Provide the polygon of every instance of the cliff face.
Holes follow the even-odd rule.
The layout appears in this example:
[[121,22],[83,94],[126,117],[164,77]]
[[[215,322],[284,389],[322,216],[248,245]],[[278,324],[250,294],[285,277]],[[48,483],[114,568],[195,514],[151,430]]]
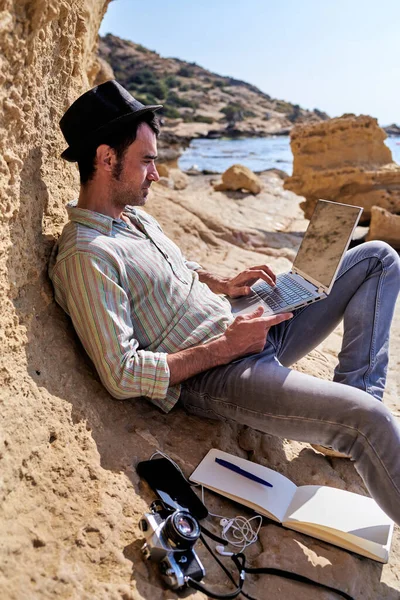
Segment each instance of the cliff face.
[[[118,402],[111,399],[99,382],[62,311],[54,304],[52,291],[46,275],[49,252],[66,219],[65,203],[78,194],[77,168],[58,159],[65,145],[57,123],[67,106],[93,83],[98,67],[94,56],[98,28],[107,4],[107,0],[0,0],[0,99],[3,117],[0,126],[0,344],[0,598],[5,600],[69,598],[75,600],[161,600],[178,598],[177,594],[164,589],[155,570],[141,556],[142,535],[136,524],[154,496],[140,481],[133,465],[149,457],[157,448],[169,453],[189,475],[212,445],[273,467],[299,484],[321,483],[366,493],[351,464],[328,461],[302,444],[267,436],[233,424],[203,420],[186,415],[179,407],[167,416],[143,401]],[[182,193],[155,185],[148,209],[189,257],[197,258],[205,267],[225,275],[250,264],[263,264],[266,259],[277,272],[288,267],[306,224],[293,194],[282,191],[280,180],[272,175],[263,178],[264,189],[256,198],[236,191],[227,195],[212,191],[209,178],[193,178]],[[307,537],[267,523],[257,544],[247,551],[253,565],[284,567],[342,588],[369,600],[398,598],[399,539],[396,534],[391,563],[383,567]],[[337,333],[296,367],[319,377],[330,377],[341,336]],[[308,600],[315,590],[277,578],[267,580],[270,598]],[[227,591],[218,568],[202,553],[208,580],[220,594]],[[210,495],[207,500],[211,511],[231,515],[237,512],[232,504]],[[265,579],[247,581],[247,592],[261,599],[264,595]],[[393,410],[397,408],[396,380],[391,372],[386,399]],[[391,351],[396,355],[399,337],[397,329]],[[199,592],[190,598],[204,598]]]
[[369,221],[371,216],[371,206],[376,205],[394,213],[400,212],[400,167],[393,162],[390,150],[384,143],[387,134],[378,126],[376,119],[366,116],[345,115],[339,118],[332,119],[324,123],[296,126],[291,134],[291,146],[294,158],[293,175],[285,181],[285,188],[305,197],[306,201],[301,205],[308,219],[312,214],[316,200],[320,198],[364,207],[362,221]]
[[9,348],[15,353],[21,352],[26,339],[27,326],[32,317],[32,292],[44,272],[51,237],[65,219],[65,196],[76,190],[76,173],[58,159],[65,144],[58,127],[58,120],[71,101],[83,90],[89,87],[97,71],[95,55],[98,28],[107,4],[107,0],[31,1],[18,1],[6,0],[2,2],[0,49],[0,101],[3,113],[0,129],[0,177],[2,244],[1,273],[1,315],[4,325],[1,341],[4,349]]

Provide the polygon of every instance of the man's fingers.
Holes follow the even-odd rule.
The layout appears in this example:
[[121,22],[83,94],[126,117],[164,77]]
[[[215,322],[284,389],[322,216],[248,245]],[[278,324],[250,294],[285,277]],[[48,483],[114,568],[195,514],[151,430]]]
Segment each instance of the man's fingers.
[[257,322],[262,323],[267,327],[270,327],[278,324],[293,317],[293,313],[282,313],[274,315],[262,316],[262,313],[256,314],[256,310],[252,313],[248,313],[246,316]]
[[272,326],[274,325],[290,319],[293,317],[293,313],[289,312],[285,313],[281,313],[274,315],[262,316],[264,313],[264,308],[260,305],[253,311],[245,314],[241,316],[247,320],[257,320],[263,323],[268,326]]
[[252,312],[244,314],[242,318],[246,318],[246,320],[250,320],[259,318],[264,313],[264,309],[263,306],[260,305]]
[[276,275],[268,265],[260,265],[258,266],[254,266],[249,268],[249,270],[254,271],[254,270],[265,271],[271,278],[274,282],[275,284],[276,280]]
[[263,318],[268,327],[278,324],[293,317],[293,313],[282,313],[278,314],[266,317]]
[[271,270],[271,274],[268,274],[265,270],[258,268],[252,267],[241,273],[235,278],[234,282],[236,285],[241,284],[252,284],[259,279],[266,281],[272,288],[275,284],[276,277]]

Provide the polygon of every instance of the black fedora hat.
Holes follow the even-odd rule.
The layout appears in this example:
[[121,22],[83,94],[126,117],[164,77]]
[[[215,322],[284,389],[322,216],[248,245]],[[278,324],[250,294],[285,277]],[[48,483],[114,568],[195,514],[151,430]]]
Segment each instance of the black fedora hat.
[[86,92],[75,101],[64,114],[60,121],[60,128],[69,146],[60,156],[71,162],[77,161],[81,153],[87,149],[101,143],[101,138],[120,127],[125,126],[145,113],[160,109],[163,105],[144,105],[133,97],[128,91],[115,80],[110,80]]

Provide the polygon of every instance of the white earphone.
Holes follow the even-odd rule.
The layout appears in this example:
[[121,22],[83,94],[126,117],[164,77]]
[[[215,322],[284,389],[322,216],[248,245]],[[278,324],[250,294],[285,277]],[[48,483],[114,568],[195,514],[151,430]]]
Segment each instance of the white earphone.
[[223,528],[221,533],[223,537],[229,530],[233,524],[234,523],[234,519],[229,519],[223,518],[220,520],[220,524]]
[[217,545],[216,548],[215,548],[218,553],[219,554],[223,556],[233,556],[234,553],[233,552],[225,551],[225,549],[223,545]]

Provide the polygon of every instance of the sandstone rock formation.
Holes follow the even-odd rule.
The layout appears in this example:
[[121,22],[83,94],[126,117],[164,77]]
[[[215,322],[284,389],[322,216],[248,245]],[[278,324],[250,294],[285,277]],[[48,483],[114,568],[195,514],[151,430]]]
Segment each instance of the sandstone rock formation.
[[160,178],[160,182],[166,187],[177,190],[181,190],[185,189],[188,185],[188,176],[179,169],[177,168],[169,168],[166,164],[162,164],[157,164],[157,170],[161,179]]
[[[94,83],[98,66],[94,57],[98,29],[107,0],[0,0],[0,101],[4,116],[0,124],[0,424],[0,598],[6,600],[43,600],[58,598],[81,600],[177,600],[178,594],[164,588],[154,567],[142,560],[139,520],[154,496],[136,474],[135,465],[159,448],[173,456],[188,475],[213,445],[275,468],[300,485],[313,483],[326,484],[366,493],[350,461],[330,461],[312,451],[308,445],[275,438],[233,424],[203,420],[186,414],[178,407],[168,416],[142,401],[125,402],[112,400],[100,383],[63,312],[55,305],[46,270],[49,252],[66,219],[65,203],[77,195],[79,187],[76,167],[60,160],[59,155],[66,146],[56,123],[69,104]],[[193,177],[183,192],[155,186],[148,209],[189,257],[198,259],[207,268],[227,275],[247,265],[268,261],[277,272],[288,267],[307,225],[292,193],[283,191],[280,178],[266,174],[262,180],[265,191],[256,196],[233,192],[228,196],[213,192],[209,178]],[[381,566],[308,537],[267,523],[258,542],[247,553],[251,565],[287,568],[345,590],[364,600],[398,600],[399,593],[400,540],[396,529],[390,564]],[[245,589],[254,597],[263,598],[265,588],[275,600],[320,598],[334,600],[334,594],[317,591],[298,583],[270,577],[248,578]],[[296,367],[320,377],[330,377],[340,343],[340,330]],[[201,549],[209,583],[219,594],[228,591],[219,569]],[[206,499],[211,511],[230,515],[237,514],[237,506],[210,494]],[[393,411],[399,410],[396,392],[397,374],[391,369],[386,399]],[[393,357],[399,352],[398,313],[392,344]],[[206,598],[200,593],[190,595],[191,600]]]
[[215,191],[233,191],[244,190],[249,191],[254,194],[258,194],[262,188],[261,182],[258,176],[249,169],[249,168],[239,164],[235,164],[227,169],[222,175],[222,183],[218,184],[214,186]]
[[395,248],[400,250],[400,215],[393,215],[386,210],[377,206],[373,206],[371,210],[371,218],[369,230],[367,236],[367,240],[383,240],[390,244]]
[[313,125],[300,125],[295,127],[291,134],[291,146],[294,157],[293,175],[285,181],[285,188],[305,197],[306,201],[301,204],[307,219],[311,217],[317,199],[331,200],[364,207],[361,222],[369,222],[372,205],[380,206],[393,213],[400,212],[400,166],[393,162],[390,150],[384,143],[387,134],[378,126],[376,119],[366,116],[343,115],[345,116]]
[[167,165],[166,165],[162,163],[157,163],[157,170],[160,177],[164,177],[168,178],[170,175],[170,170]]
[[177,169],[171,169],[170,172],[170,177],[172,178],[173,184],[175,190],[184,190],[188,185],[188,176],[179,169],[175,168]]

